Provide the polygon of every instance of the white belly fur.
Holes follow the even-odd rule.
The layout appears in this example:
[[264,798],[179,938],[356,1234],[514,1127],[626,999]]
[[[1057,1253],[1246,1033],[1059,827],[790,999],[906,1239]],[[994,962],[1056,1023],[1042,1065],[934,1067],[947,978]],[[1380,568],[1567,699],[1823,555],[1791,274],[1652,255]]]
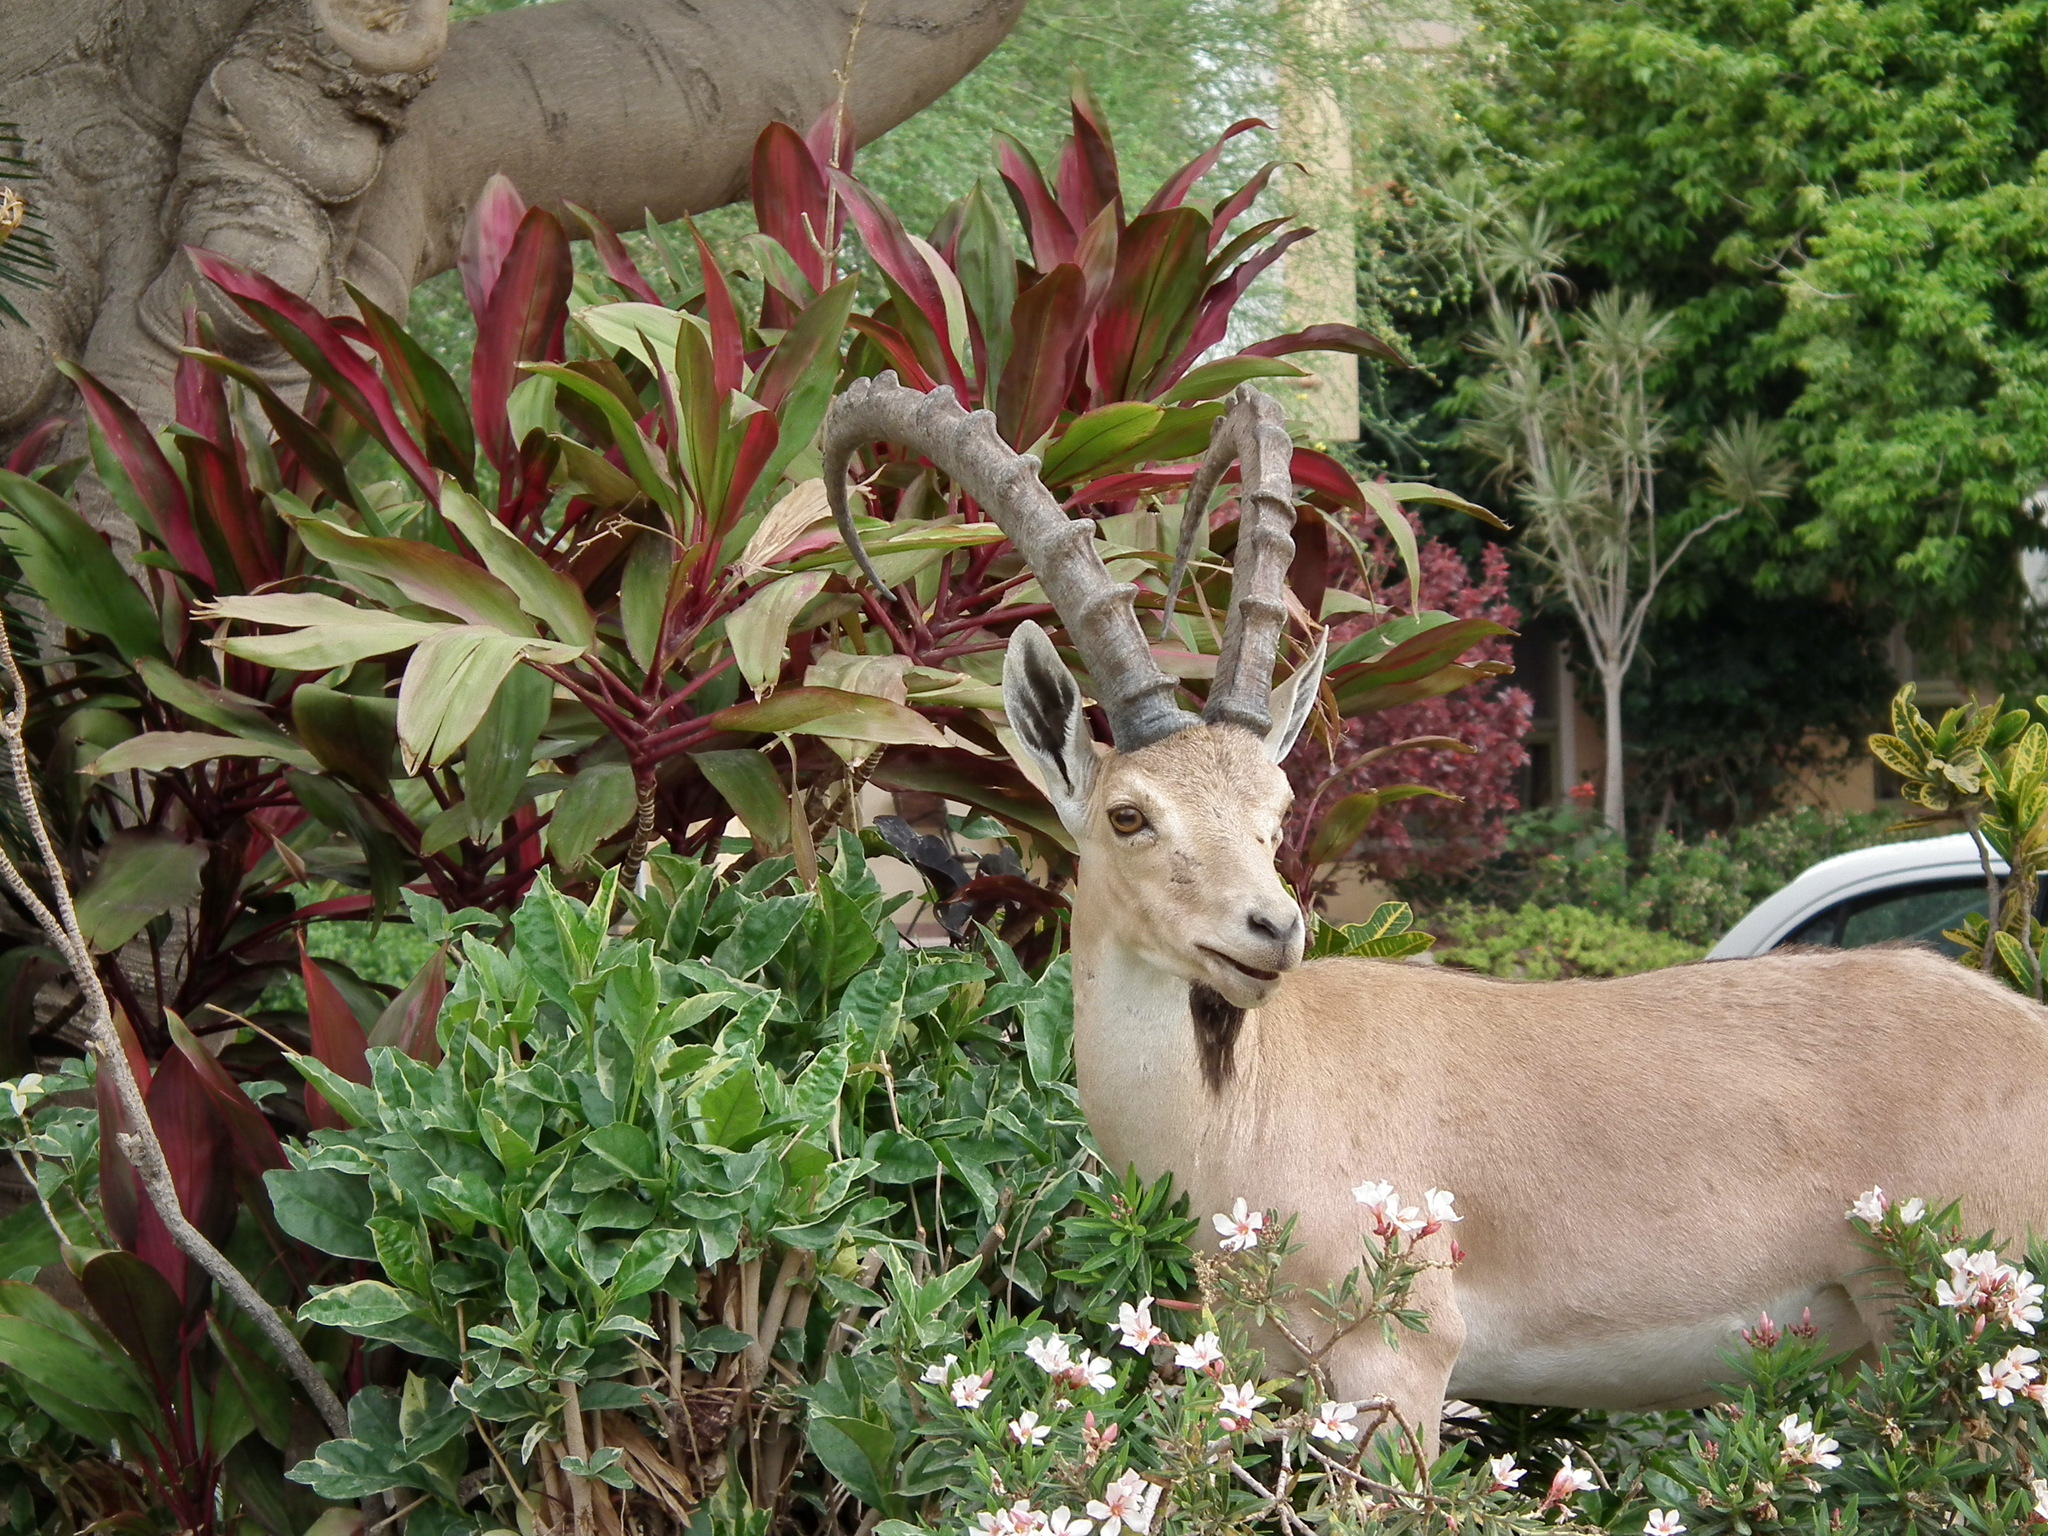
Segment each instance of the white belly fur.
[[1503,1316],[1478,1298],[1458,1298],[1468,1331],[1447,1389],[1451,1397],[1581,1408],[1638,1409],[1689,1407],[1712,1400],[1731,1374],[1727,1356],[1746,1347],[1739,1334],[1767,1313],[1780,1326],[1797,1323],[1808,1308],[1814,1324],[1838,1353],[1856,1350],[1870,1342],[1870,1335],[1839,1284],[1762,1300],[1744,1316],[1718,1316],[1685,1323],[1560,1342],[1527,1336],[1521,1320]]

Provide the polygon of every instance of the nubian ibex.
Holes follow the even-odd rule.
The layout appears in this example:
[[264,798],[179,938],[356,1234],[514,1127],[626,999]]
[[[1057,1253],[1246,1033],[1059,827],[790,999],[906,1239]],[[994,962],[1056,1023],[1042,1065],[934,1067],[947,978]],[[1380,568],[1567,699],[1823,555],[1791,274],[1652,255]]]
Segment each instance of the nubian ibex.
[[1324,1361],[1340,1395],[1389,1398],[1433,1453],[1446,1397],[1598,1408],[1682,1406],[1709,1399],[1740,1328],[1805,1312],[1841,1350],[1864,1347],[1882,1325],[1882,1284],[1845,1208],[1870,1187],[1962,1202],[1965,1224],[2016,1240],[2048,1231],[2048,1011],[1924,948],[1792,952],[1606,980],[1512,983],[1428,965],[1303,957],[1304,916],[1273,867],[1291,789],[1281,769],[1321,681],[1321,645],[1284,685],[1272,687],[1295,514],[1288,438],[1274,402],[1244,386],[1222,417],[1183,514],[1191,525],[1233,459],[1240,465],[1241,514],[1232,595],[1212,686],[1201,718],[1183,711],[1138,626],[1131,587],[1111,579],[1087,521],[1070,519],[984,412],[964,413],[945,388],[924,395],[887,376],[855,383],[832,405],[825,427],[825,480],[842,531],[866,567],[846,506],[850,454],[876,440],[906,445],[937,465],[1009,535],[1061,616],[1115,737],[1113,749],[1091,741],[1079,687],[1041,629],[1020,624],[1007,649],[1003,688],[1008,721],[1080,853],[1071,916],[1077,1081],[1087,1120],[1110,1167],[1173,1177],[1203,1217],[1239,1200],[1299,1217],[1294,1279],[1324,1287],[1355,1266],[1372,1218],[1352,1193],[1362,1181],[1390,1181],[1413,1200],[1430,1186],[1456,1193],[1463,1264],[1426,1272],[1414,1295],[1430,1326],[1389,1351],[1374,1327],[1348,1334]]

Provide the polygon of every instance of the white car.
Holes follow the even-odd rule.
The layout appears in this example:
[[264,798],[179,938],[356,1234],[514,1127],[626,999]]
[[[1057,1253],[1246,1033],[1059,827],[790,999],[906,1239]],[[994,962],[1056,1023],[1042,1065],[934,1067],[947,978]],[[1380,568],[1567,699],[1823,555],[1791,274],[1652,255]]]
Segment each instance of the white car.
[[[1714,960],[1759,955],[1788,944],[1857,947],[1884,942],[1919,941],[1953,952],[1954,946],[1941,938],[1943,930],[1959,926],[1968,913],[1986,911],[1985,879],[1977,847],[1967,832],[1855,850],[1815,864],[1751,911],[1716,944],[1707,957]],[[2002,881],[2007,866],[1994,855],[1992,866]]]

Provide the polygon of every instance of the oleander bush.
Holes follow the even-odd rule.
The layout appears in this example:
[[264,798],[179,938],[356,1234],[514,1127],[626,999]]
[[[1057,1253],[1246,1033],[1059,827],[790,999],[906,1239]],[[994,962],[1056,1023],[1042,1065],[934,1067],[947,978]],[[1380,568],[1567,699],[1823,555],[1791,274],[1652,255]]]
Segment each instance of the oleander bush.
[[1547,906],[1531,902],[1514,909],[1455,903],[1443,907],[1428,920],[1439,941],[1434,952],[1443,963],[1512,979],[1539,981],[1574,977],[1630,975],[1701,959],[1706,950],[1672,935],[1636,925],[1610,914],[1571,905]]

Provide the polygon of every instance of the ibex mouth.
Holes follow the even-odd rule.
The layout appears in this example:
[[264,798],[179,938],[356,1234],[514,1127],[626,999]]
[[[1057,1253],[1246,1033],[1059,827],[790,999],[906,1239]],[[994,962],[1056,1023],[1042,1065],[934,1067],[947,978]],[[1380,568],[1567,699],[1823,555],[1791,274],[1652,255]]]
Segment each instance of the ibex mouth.
[[1278,971],[1260,969],[1247,965],[1220,951],[1205,945],[1197,946],[1204,952],[1248,977],[1264,982],[1270,982],[1278,980]]

